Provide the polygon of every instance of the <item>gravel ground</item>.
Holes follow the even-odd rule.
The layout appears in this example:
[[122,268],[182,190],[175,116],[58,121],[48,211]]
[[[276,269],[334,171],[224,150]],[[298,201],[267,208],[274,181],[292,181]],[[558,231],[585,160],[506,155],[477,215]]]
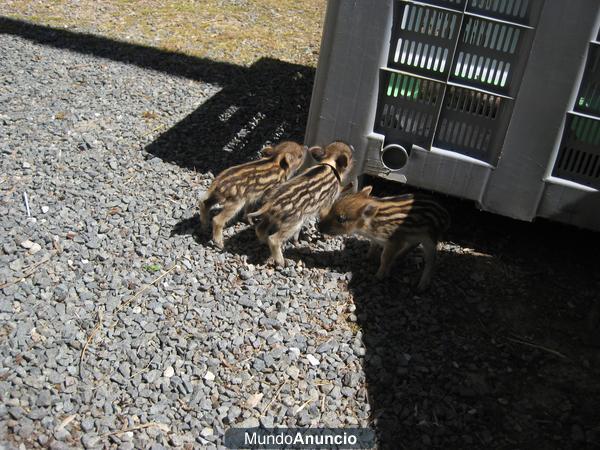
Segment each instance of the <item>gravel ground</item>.
[[[266,141],[302,137],[313,71],[273,60],[261,60],[249,69],[199,62],[181,71],[171,55],[143,52],[133,47],[95,43],[67,32],[14,35],[0,33],[0,252],[0,439],[8,448],[71,448],[213,447],[222,445],[224,430],[232,426],[374,426],[382,448],[567,448],[600,444],[600,357],[595,334],[582,325],[598,296],[598,236],[547,223],[531,225],[477,212],[468,204],[446,200],[455,219],[430,292],[418,297],[409,288],[418,275],[419,256],[397,266],[400,275],[384,283],[373,282],[374,267],[363,262],[368,244],[359,239],[323,239],[310,227],[301,242],[285,251],[294,264],[279,271],[263,265],[269,252],[255,241],[252,230],[241,223],[227,229],[225,252],[214,250],[206,236],[195,234],[197,199],[220,169],[253,156]],[[27,194],[31,218],[27,214],[23,193]],[[397,188],[378,184],[380,191]]]
[[160,0],[143,0],[126,1],[104,0],[3,0],[0,4],[0,15],[73,31],[81,31],[129,42],[148,45],[162,50],[182,52],[189,55],[248,66],[263,55],[281,60],[316,67],[327,0],[201,0],[176,0],[167,2]]

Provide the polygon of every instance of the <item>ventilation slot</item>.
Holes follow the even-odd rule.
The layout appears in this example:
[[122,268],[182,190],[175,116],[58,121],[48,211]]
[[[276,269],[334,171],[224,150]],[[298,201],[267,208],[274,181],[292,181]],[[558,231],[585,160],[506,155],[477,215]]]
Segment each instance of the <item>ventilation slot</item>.
[[446,92],[438,132],[436,133],[434,145],[438,147],[450,150],[488,161],[492,163],[499,152],[506,129],[510,112],[506,104],[510,100],[485,92],[453,86],[449,86]]
[[569,116],[570,123],[565,132],[556,163],[552,175],[573,181],[596,188],[600,188],[600,120],[578,116]]
[[402,18],[401,29],[404,30],[445,39],[452,39],[458,23],[458,18],[455,14],[431,8],[407,4]]
[[[448,145],[461,149],[467,148],[472,152],[480,154],[484,153],[489,146],[492,134],[492,130],[481,126],[470,124],[466,122],[460,122],[447,119],[442,119],[438,137],[439,141]],[[467,153],[463,151],[460,153]]]
[[383,70],[381,74],[380,90],[384,95],[380,95],[376,126],[376,130],[386,135],[386,142],[402,144],[408,142],[424,146],[430,146],[437,115],[437,111],[441,102],[443,85],[434,81],[404,74]]
[[539,13],[540,0],[469,0],[467,7],[467,11],[482,15],[520,24],[528,25],[535,22]]
[[462,40],[466,44],[472,45],[497,51],[507,53],[514,54],[519,38],[521,30],[519,28],[470,17],[466,22]]
[[433,119],[433,115],[394,105],[384,105],[384,108],[381,121],[381,126],[385,128],[392,128],[409,134],[415,136],[427,137],[431,129]]
[[448,62],[448,49],[442,47],[406,40],[400,38],[398,41],[394,61],[404,66],[412,66],[429,71],[440,72],[444,72]]
[[445,108],[448,110],[469,114],[494,120],[498,114],[501,98],[490,94],[486,93],[453,87],[451,87],[446,95]]
[[460,25],[460,14],[451,11],[420,5],[398,2],[395,11],[395,19],[388,63],[390,67],[401,69],[433,77],[441,80],[445,80],[450,68],[454,43],[458,34]]
[[468,53],[460,52],[458,56],[456,66],[453,73],[454,77],[462,81],[470,81],[502,88],[506,86],[508,76],[510,68],[510,63],[487,57],[479,56]]

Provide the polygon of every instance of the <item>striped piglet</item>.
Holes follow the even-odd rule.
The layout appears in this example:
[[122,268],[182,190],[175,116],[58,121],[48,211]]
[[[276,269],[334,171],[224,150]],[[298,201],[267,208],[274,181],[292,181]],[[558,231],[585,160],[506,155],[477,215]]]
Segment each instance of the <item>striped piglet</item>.
[[343,179],[350,170],[352,165],[352,148],[343,142],[335,141],[324,148],[312,146],[309,150],[317,164],[276,188],[265,196],[262,207],[257,211],[248,215],[249,222],[256,224],[256,233],[259,240],[268,244],[274,264],[282,266],[285,262],[282,251],[282,245],[293,236],[297,236],[306,221],[316,216],[325,217],[340,193]]
[[212,219],[212,232],[213,240],[218,248],[223,248],[223,228],[229,220],[235,216],[242,208],[248,208],[260,201],[264,194],[279,184],[291,178],[304,162],[307,148],[290,141],[285,141],[274,147],[268,146],[262,149],[263,158],[226,169],[216,177],[199,206],[201,223],[204,228],[209,226],[209,210],[219,203],[224,209]]
[[376,277],[381,280],[389,275],[393,261],[397,258],[402,257],[421,244],[423,248],[425,262],[422,274],[416,291],[424,291],[429,285],[433,269],[437,248],[437,244],[443,232],[448,228],[450,220],[448,212],[430,197],[419,194],[408,194],[391,197],[379,198],[369,196],[373,187],[367,186],[360,191],[340,198],[333,206],[330,212],[319,224],[319,231],[329,235],[357,234],[367,237],[371,243],[369,256],[374,257],[378,246],[383,247]]

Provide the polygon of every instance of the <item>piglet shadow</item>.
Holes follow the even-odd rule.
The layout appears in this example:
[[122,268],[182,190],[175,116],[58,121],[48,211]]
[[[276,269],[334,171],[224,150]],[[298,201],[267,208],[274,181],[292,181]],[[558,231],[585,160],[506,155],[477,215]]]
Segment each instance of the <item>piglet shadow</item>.
[[[225,229],[224,243],[225,247],[223,251],[239,255],[245,255],[249,264],[264,264],[269,256],[268,248],[263,244],[258,241],[254,232],[254,228],[244,224],[241,215],[231,221]],[[171,229],[171,236],[179,235],[182,236],[187,235],[192,237],[197,244],[207,247],[216,248],[213,242],[210,228],[204,229],[201,226],[199,213],[197,213],[192,216],[181,220]],[[211,217],[218,212],[218,211],[211,212]]]
[[170,235],[172,237],[176,235],[190,235],[195,238],[208,233],[201,230],[200,217],[197,213],[191,217],[183,219],[176,224],[171,231]]
[[269,257],[269,252],[268,247],[257,239],[253,226],[238,224],[237,227],[244,226],[244,228],[231,234],[224,239],[225,247],[225,251],[240,255],[246,255],[248,264],[259,265],[264,265]]
[[[284,255],[287,259],[297,262],[301,261],[305,267],[332,270],[344,273],[351,273],[353,279],[359,279],[370,283],[391,285],[395,287],[402,285],[409,288],[416,283],[416,278],[421,272],[420,261],[422,252],[418,249],[409,254],[404,258],[394,262],[392,270],[395,275],[390,277],[383,282],[374,278],[379,264],[379,257],[368,258],[369,244],[367,240],[353,237],[345,237],[343,244],[343,248],[334,250],[315,250],[308,247],[308,243],[301,241],[296,245],[285,249]],[[317,240],[323,242],[329,239],[325,237]]]

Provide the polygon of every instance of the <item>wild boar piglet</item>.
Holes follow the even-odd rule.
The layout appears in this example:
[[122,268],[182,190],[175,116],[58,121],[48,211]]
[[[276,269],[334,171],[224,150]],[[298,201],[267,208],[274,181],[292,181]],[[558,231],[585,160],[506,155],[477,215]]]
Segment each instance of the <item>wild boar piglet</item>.
[[421,244],[424,251],[424,268],[416,290],[420,292],[426,289],[430,282],[439,239],[449,226],[450,218],[448,212],[438,203],[430,197],[422,194],[408,194],[391,197],[380,198],[369,196],[373,187],[367,186],[360,191],[340,198],[333,206],[330,212],[319,224],[319,230],[325,234],[335,235],[358,234],[366,237],[372,242],[368,257],[374,257],[378,246],[383,247],[376,277],[382,279],[388,276],[394,260],[402,257]]
[[223,248],[223,228],[229,220],[235,216],[242,208],[249,208],[260,200],[265,193],[280,183],[290,179],[302,165],[305,159],[307,148],[295,142],[285,141],[274,147],[270,146],[263,148],[262,153],[263,157],[257,160],[228,168],[222,172],[216,177],[199,206],[201,225],[206,228],[209,224],[209,209],[218,204],[223,207],[222,211],[212,219],[212,233],[213,241],[219,248]]
[[316,216],[324,217],[328,212],[341,191],[342,181],[352,167],[352,147],[342,141],[336,141],[323,148],[316,146],[308,149],[317,164],[276,188],[266,195],[262,207],[257,211],[248,215],[250,222],[256,224],[256,233],[258,238],[269,245],[273,261],[277,265],[284,265],[285,261],[282,252],[282,245],[289,239],[299,233],[302,226],[309,219]]

